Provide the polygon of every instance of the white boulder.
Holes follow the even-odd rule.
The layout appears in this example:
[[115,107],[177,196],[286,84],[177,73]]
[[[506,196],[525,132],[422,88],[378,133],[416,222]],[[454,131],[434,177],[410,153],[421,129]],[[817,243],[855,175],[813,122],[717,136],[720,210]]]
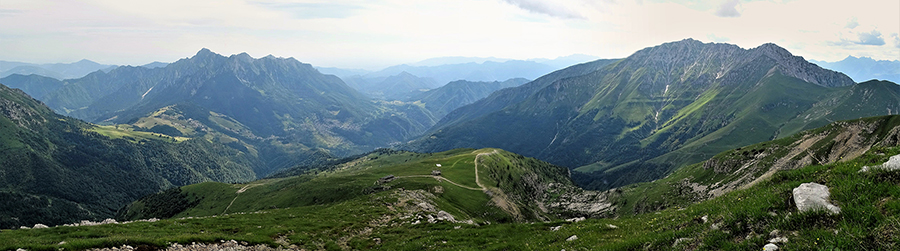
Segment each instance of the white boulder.
[[832,214],[840,214],[840,208],[830,203],[829,200],[830,193],[827,186],[815,183],[803,183],[798,187],[793,189],[793,194],[794,202],[800,212],[821,209],[829,210]]
[[875,166],[865,166],[858,172],[866,172],[873,169],[881,169],[889,171],[893,171],[900,170],[900,155],[890,156],[889,160],[881,165]]

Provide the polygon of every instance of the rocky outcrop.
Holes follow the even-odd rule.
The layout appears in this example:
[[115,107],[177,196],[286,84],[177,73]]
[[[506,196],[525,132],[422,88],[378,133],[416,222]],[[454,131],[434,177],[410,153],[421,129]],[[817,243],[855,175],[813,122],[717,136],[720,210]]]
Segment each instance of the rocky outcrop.
[[889,160],[881,165],[873,166],[865,166],[858,172],[866,172],[873,169],[880,169],[889,171],[893,171],[900,170],[900,155],[890,156]]
[[[703,163],[701,168],[711,170],[717,174],[727,174],[728,179],[711,184],[700,184],[688,179],[685,183],[693,185],[699,198],[713,198],[734,190],[748,187],[770,177],[777,171],[794,169],[813,164],[828,164],[848,159],[854,159],[876,146],[893,146],[898,145],[900,134],[900,126],[892,128],[891,117],[883,117],[879,119],[864,119],[852,121],[842,121],[836,122],[820,130],[807,131],[794,136],[793,142],[786,144],[763,143],[733,150],[719,155]],[[897,161],[900,167],[900,156]]]
[[30,130],[32,130],[31,127],[41,124],[47,121],[39,112],[50,112],[45,110],[42,111],[33,107],[27,107],[31,104],[42,104],[41,102],[32,98],[19,89],[12,89],[5,86],[0,87],[0,92],[8,92],[11,98],[16,98],[17,96],[23,99],[28,99],[23,102],[16,100],[9,100],[6,95],[0,95],[0,115],[10,120],[20,127]]
[[804,58],[793,55],[785,49],[772,43],[767,43],[751,50],[761,56],[765,56],[776,61],[778,70],[785,75],[797,78],[807,82],[826,87],[837,87],[854,85],[856,83],[849,77],[842,73],[822,68],[805,60]]
[[616,193],[617,189],[613,189],[605,191],[599,191],[583,190],[579,188],[566,186],[554,183],[550,185],[550,191],[556,192],[560,196],[546,204],[548,208],[560,215],[567,216],[576,216],[601,217],[613,212],[618,208],[612,203],[611,196]]
[[827,186],[816,183],[802,183],[799,187],[792,189],[794,201],[799,211],[803,212],[807,211],[822,210],[822,209],[827,210],[833,214],[839,214],[841,210],[840,207],[831,204],[829,200],[830,193]]

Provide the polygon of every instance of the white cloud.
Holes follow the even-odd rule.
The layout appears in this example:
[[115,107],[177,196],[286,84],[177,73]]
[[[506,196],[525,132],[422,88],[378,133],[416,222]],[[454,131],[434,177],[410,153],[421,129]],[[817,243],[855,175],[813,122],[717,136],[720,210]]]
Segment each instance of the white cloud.
[[356,14],[363,7],[357,4],[351,3],[317,2],[307,3],[268,1],[251,2],[254,4],[269,9],[288,13],[291,17],[301,19],[332,18],[346,18]]
[[893,39],[893,43],[896,48],[900,49],[900,35],[897,34],[899,33],[895,33],[891,34],[891,36]]
[[707,37],[710,40],[714,42],[728,42],[730,39],[726,37],[723,37],[717,36],[714,34],[708,34]]
[[858,19],[855,17],[854,17],[850,19],[844,28],[853,29],[859,26]]
[[885,44],[885,40],[881,37],[881,33],[876,30],[874,30],[870,32],[862,32],[858,33],[859,41],[854,41],[852,42],[858,44],[863,45],[871,45],[880,46]]
[[739,0],[725,0],[719,7],[716,11],[715,14],[720,17],[740,17],[741,13],[737,10],[738,5],[740,4]]
[[[192,0],[128,1],[106,0],[51,1],[47,0],[3,0],[0,15],[0,59],[34,62],[71,62],[86,58],[103,63],[136,65],[154,61],[172,61],[189,56],[204,47],[223,54],[246,52],[257,57],[270,54],[293,58],[316,65],[371,69],[442,56],[492,56],[506,58],[550,58],[579,53],[609,58],[624,57],[642,48],[687,38],[733,43],[746,49],[772,41],[807,59],[838,61],[850,55],[869,55],[877,59],[900,59],[899,40],[893,33],[900,29],[896,14],[900,1],[858,0],[851,4],[834,0],[749,1],[696,0],[684,1],[650,0],[591,1],[587,0],[419,0],[412,2],[405,0]],[[721,18],[717,10],[734,10],[741,18]],[[879,43],[879,39],[890,46],[863,45]]]
[[563,5],[559,4],[559,1],[537,0],[502,0],[505,2],[534,13],[545,14],[554,17],[576,19],[583,19],[584,17],[576,11],[569,9]]

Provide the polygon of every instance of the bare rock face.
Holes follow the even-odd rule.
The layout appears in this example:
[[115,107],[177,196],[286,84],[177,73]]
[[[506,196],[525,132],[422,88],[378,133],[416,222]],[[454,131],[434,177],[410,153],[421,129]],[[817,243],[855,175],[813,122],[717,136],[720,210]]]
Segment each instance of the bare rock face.
[[790,76],[818,85],[828,87],[835,87],[848,86],[856,84],[851,78],[842,73],[822,68],[814,64],[808,62],[801,57],[793,55],[785,49],[772,43],[768,43],[751,50],[752,51],[765,56],[777,62],[776,68],[784,74]]
[[841,209],[837,206],[830,203],[829,200],[830,193],[827,186],[815,183],[803,183],[798,187],[793,189],[793,193],[794,201],[800,212],[822,209],[828,210],[833,214],[839,214]]

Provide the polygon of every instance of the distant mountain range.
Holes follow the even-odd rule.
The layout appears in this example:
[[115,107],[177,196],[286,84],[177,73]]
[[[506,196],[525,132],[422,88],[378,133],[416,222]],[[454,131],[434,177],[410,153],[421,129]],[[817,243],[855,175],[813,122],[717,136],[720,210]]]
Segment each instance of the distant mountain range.
[[0,82],[31,92],[58,113],[97,123],[110,124],[127,124],[143,130],[177,134],[193,138],[206,138],[252,154],[266,164],[255,170],[257,175],[264,175],[277,169],[318,160],[323,156],[355,154],[400,142],[417,135],[429,128],[436,120],[423,107],[400,103],[372,102],[336,77],[320,73],[311,66],[290,58],[277,58],[272,56],[256,59],[244,53],[225,57],[204,49],[194,56],[157,68],[123,66],[107,72],[94,72],[82,78],[61,81],[46,77],[13,75],[0,80]]
[[[333,67],[316,67],[321,73],[335,75],[342,78],[357,76],[364,77],[368,74],[374,74],[369,77],[396,75],[403,71],[404,68],[411,68],[418,67],[422,69],[432,69],[426,71],[441,72],[447,72],[443,68],[460,67],[455,65],[471,65],[469,64],[483,65],[488,62],[496,63],[515,62],[532,62],[542,64],[554,69],[561,69],[575,64],[587,62],[599,59],[599,57],[581,54],[573,54],[573,55],[558,57],[554,59],[539,58],[523,60],[517,60],[505,58],[489,57],[439,57],[426,59],[418,62],[393,66],[377,71],[372,71],[360,69],[348,69]],[[467,72],[460,72],[457,74],[448,73],[448,77],[441,78],[425,74],[417,74],[427,70],[409,72],[412,74],[424,77],[435,78],[436,81],[447,80],[445,83],[450,81],[457,80],[484,81],[476,79],[466,79],[461,76],[472,75]],[[491,79],[486,81],[498,81],[516,77],[528,78],[524,76],[513,76],[502,79]],[[531,79],[544,74],[528,73],[524,75],[534,75]]]
[[[322,72],[337,71],[349,74],[360,71],[312,67],[293,58],[251,57],[246,53],[224,56],[205,49],[177,62],[117,67],[63,80],[36,74],[13,74],[0,79],[0,224],[3,249],[25,248],[39,250],[137,244],[139,249],[188,241],[238,245],[225,239],[308,248],[357,249],[469,248],[494,242],[499,249],[522,246],[597,249],[597,243],[613,239],[608,249],[647,249],[757,247],[779,230],[795,232],[785,249],[807,249],[820,230],[882,229],[874,234],[842,239],[842,243],[871,240],[890,235],[899,203],[895,201],[897,176],[888,171],[858,172],[862,165],[873,166],[899,153],[900,116],[879,116],[900,112],[900,86],[890,81],[873,80],[857,83],[845,74],[819,67],[772,43],[749,49],[688,39],[642,49],[626,58],[586,61],[586,56],[563,57],[552,62],[538,60],[493,62],[494,58],[437,58],[343,79]],[[790,191],[799,184],[814,181],[830,185],[834,202],[847,210],[839,217],[794,209]],[[115,216],[120,220],[180,217],[190,218],[89,227],[5,230],[17,226],[53,225]],[[546,70],[531,81],[518,75]],[[877,224],[853,218],[876,215]],[[894,247],[890,244],[864,246],[876,250]],[[491,79],[515,75],[519,78],[473,81],[479,77]],[[160,230],[149,235],[142,232],[145,226]],[[622,217],[583,221],[582,217]],[[516,242],[495,241],[515,235]]]
[[404,101],[423,105],[436,118],[440,119],[452,111],[460,107],[473,103],[486,97],[498,90],[511,87],[516,87],[531,81],[523,78],[514,78],[502,82],[498,81],[488,82],[477,82],[461,80],[451,82],[439,88],[430,90],[416,95]]
[[27,75],[35,74],[58,79],[80,78],[88,74],[99,70],[108,71],[116,67],[115,65],[108,65],[100,64],[86,59],[73,63],[35,64],[19,62],[4,61],[0,61],[0,78],[14,74]]
[[436,66],[418,66],[402,65],[389,67],[380,71],[367,74],[361,77],[366,78],[371,78],[392,76],[402,72],[406,72],[416,76],[434,79],[437,83],[445,84],[449,82],[458,80],[479,81],[503,81],[512,78],[519,78],[534,79],[548,73],[558,69],[545,64],[530,61],[510,60],[511,61],[499,62],[487,61],[483,63],[452,64]]
[[[37,75],[45,77],[53,78],[58,80],[80,78],[98,70],[107,72],[119,66],[115,65],[109,65],[101,64],[85,59],[77,62],[71,63],[36,64],[10,61],[0,61],[0,78],[6,77],[14,74],[25,75]],[[165,67],[169,63],[157,62],[153,62],[141,66],[147,68],[158,68]]]
[[620,61],[598,61],[574,66],[549,74],[522,86],[498,91],[486,98],[451,112],[426,134],[407,145],[408,149],[430,152],[463,147],[476,148],[497,147],[572,168],[587,176],[577,178],[581,184],[591,188],[608,188],[660,178],[677,167],[701,161],[721,151],[793,134],[802,130],[818,127],[833,121],[896,113],[900,108],[900,86],[889,82],[869,82],[858,84],[844,74],[820,68],[771,43],[747,50],[728,44],[706,44],[689,39],[643,49]]
[[439,87],[450,82],[461,80],[479,82],[486,82],[503,81],[516,78],[534,79],[552,71],[580,63],[596,60],[594,56],[577,54],[553,59],[541,59],[515,60],[491,57],[444,57],[427,59],[416,63],[392,66],[376,72],[371,72],[358,69],[322,68],[316,68],[326,74],[332,74],[340,77],[352,87],[369,96],[377,99],[392,100],[405,100],[415,94]]
[[818,61],[812,60],[810,61],[825,68],[845,73],[856,81],[861,82],[875,79],[886,80],[896,83],[900,83],[900,60],[895,60],[891,61],[885,60],[876,60],[866,57],[856,58],[858,57],[849,56],[841,61],[833,62]]
[[418,77],[407,72],[402,72],[394,76],[366,78],[360,77],[346,77],[342,79],[350,86],[360,92],[372,98],[384,100],[407,100],[411,97],[443,85],[430,78],[426,78]]

